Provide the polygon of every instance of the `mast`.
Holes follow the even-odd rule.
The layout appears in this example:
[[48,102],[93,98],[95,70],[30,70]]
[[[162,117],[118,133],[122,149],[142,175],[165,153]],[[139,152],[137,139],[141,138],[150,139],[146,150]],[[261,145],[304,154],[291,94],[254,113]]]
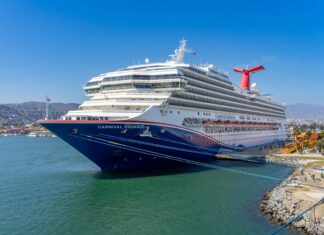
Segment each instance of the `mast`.
[[45,97],[46,103],[46,107],[45,120],[48,120],[49,118],[49,104],[51,100],[48,96]]
[[186,42],[188,42],[184,39],[183,38],[180,42],[179,48],[174,51],[174,54],[170,55],[171,59],[168,61],[177,64],[184,63],[184,57],[185,53],[192,53],[193,55],[197,54],[191,49],[186,48]]

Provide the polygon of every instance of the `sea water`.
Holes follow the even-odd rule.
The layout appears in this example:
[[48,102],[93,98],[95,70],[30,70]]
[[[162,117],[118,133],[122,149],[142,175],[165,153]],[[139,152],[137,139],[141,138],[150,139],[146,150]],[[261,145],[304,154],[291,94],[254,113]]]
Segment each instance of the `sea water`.
[[[58,138],[0,137],[0,234],[224,234],[228,235],[235,234],[269,234],[279,226],[269,222],[259,209],[259,204],[265,192],[275,186],[278,182],[262,178],[220,170],[207,169],[199,166],[185,165],[135,171],[108,173],[103,173],[91,162],[67,144]],[[281,178],[285,178],[291,171],[289,167],[231,161],[215,161],[213,164],[237,170]],[[298,234],[293,231],[286,231],[280,234]]]

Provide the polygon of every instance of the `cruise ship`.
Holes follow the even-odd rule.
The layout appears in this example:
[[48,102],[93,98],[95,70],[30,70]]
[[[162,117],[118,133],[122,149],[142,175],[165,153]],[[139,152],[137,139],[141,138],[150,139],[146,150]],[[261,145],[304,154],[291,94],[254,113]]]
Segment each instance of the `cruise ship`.
[[170,59],[160,63],[151,63],[147,58],[143,64],[130,66],[119,70],[103,73],[90,79],[85,85],[84,89],[89,99],[81,104],[77,110],[70,111],[59,120],[43,120],[38,122],[43,126],[72,146],[98,166],[104,171],[134,168],[150,167],[174,163],[174,158],[178,158],[197,161],[208,161],[221,151],[234,151],[243,148],[286,140],[285,107],[279,103],[273,101],[269,95],[261,95],[254,83],[250,90],[245,70],[236,69],[237,72],[242,72],[245,85],[238,86],[229,80],[228,73],[211,64],[200,65],[186,64],[184,60],[185,54],[194,52],[187,48],[185,40],[181,40],[179,48],[175,50]]

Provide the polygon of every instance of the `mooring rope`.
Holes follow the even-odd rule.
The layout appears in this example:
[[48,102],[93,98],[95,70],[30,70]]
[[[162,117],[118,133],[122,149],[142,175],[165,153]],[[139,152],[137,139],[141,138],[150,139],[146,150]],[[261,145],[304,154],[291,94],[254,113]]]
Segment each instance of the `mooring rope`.
[[[126,145],[112,141],[96,137],[97,136],[81,134],[79,136],[75,135],[71,135],[71,136],[89,141],[95,142],[101,144],[126,150],[128,150],[139,153],[145,153],[145,154],[160,158],[162,159],[171,160],[183,163],[200,166],[208,168],[221,170],[234,173],[246,175],[271,180],[278,181],[282,181],[282,179],[276,177],[268,176],[260,174],[248,172],[240,170],[232,169],[207,163],[191,160],[173,156],[165,154],[157,153],[152,151],[139,148]],[[309,184],[305,184],[301,183],[295,186],[304,186],[313,187],[324,190],[324,187]]]
[[134,152],[143,153],[163,159],[171,160],[184,163],[200,166],[208,168],[217,169],[230,172],[252,176],[267,179],[278,181],[282,180],[279,178],[253,173],[243,171],[239,170],[231,169],[224,167],[211,164],[192,160],[176,157],[165,154],[162,154],[147,150],[125,145],[111,141],[95,137],[90,135],[86,135],[78,136],[72,135],[75,137],[102,144],[126,150],[130,150]]
[[322,204],[324,201],[324,197],[322,198],[314,204],[308,208],[303,211],[299,214],[294,217],[285,224],[283,225],[273,232],[270,234],[273,235],[279,233],[281,231],[291,224],[299,219],[307,212],[314,208],[318,205]]

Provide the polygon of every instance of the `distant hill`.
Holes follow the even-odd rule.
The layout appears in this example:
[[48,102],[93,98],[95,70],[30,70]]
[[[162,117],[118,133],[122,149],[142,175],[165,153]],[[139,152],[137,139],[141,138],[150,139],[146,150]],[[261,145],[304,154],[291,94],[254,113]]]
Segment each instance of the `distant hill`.
[[287,105],[287,111],[286,109],[287,118],[292,119],[304,119],[315,120],[320,119],[324,120],[324,106],[319,105],[315,105],[300,103],[296,103],[298,104]]
[[[45,115],[45,109],[46,105],[45,102],[23,102],[25,103],[9,104],[0,104],[0,124],[7,125],[22,125],[34,123],[36,120],[44,119]],[[72,103],[66,103],[68,104],[60,103],[50,103],[49,110],[50,118],[55,119],[59,118],[63,115],[70,110],[77,109],[80,104]]]

